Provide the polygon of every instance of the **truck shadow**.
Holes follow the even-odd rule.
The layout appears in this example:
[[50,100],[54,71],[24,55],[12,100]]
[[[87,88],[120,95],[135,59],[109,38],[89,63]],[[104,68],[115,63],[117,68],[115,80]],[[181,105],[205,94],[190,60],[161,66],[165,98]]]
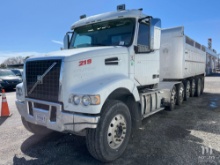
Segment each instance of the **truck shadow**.
[[[144,121],[144,129],[136,131],[134,136],[131,140],[124,154],[118,159],[110,164],[114,164],[118,165],[125,164],[138,164],[142,165],[149,164],[197,164],[204,161],[210,161],[217,162],[216,164],[220,163],[218,157],[220,154],[216,149],[212,149],[213,154],[205,153],[205,156],[202,152],[203,143],[203,139],[190,135],[190,131],[183,126],[178,126],[174,123],[164,129],[163,127],[159,128],[152,128],[148,121]],[[13,159],[14,165],[21,164],[25,165],[46,164],[92,164],[97,165],[102,163],[96,160],[91,156],[87,150],[84,138],[71,135],[63,134],[57,134],[55,133],[45,137],[40,137],[36,135],[33,135],[30,137],[22,144],[21,149],[24,154],[32,158],[31,160],[27,160],[30,158],[20,157],[15,155]],[[163,113],[159,113],[160,118],[166,116],[166,112],[161,112]],[[150,117],[151,122],[153,125],[155,119],[152,117]],[[214,156],[214,160],[209,160],[209,156]],[[32,144],[34,140],[36,143]]]
[[26,155],[36,159],[28,160],[24,158],[25,157],[20,158],[15,155],[13,159],[14,164],[69,164],[100,164],[100,162],[99,162],[92,157],[87,150],[86,146],[85,139],[84,137],[80,137],[73,135],[69,134],[53,133],[52,134],[45,136],[33,135],[24,141],[21,146],[21,151]]
[[[219,98],[219,94],[204,93],[200,98],[192,98],[188,101],[191,103],[185,103],[180,107],[176,107],[175,111],[163,111],[155,115],[143,120],[143,126],[137,131],[136,131],[124,156],[128,159],[136,160],[135,163],[138,164],[144,164],[142,159],[146,160],[147,164],[197,164],[201,163],[220,164],[219,150],[217,137],[220,138],[220,112],[220,102],[218,102],[218,107],[212,108],[208,102],[204,102],[204,98],[208,98],[213,101],[213,98]],[[213,150],[213,154],[205,154],[201,151],[205,148],[203,147],[208,147],[207,151]],[[138,152],[133,153],[129,159],[129,150],[134,150],[135,147]],[[213,156],[213,162],[211,157],[211,156]],[[139,160],[138,158],[143,158]]]

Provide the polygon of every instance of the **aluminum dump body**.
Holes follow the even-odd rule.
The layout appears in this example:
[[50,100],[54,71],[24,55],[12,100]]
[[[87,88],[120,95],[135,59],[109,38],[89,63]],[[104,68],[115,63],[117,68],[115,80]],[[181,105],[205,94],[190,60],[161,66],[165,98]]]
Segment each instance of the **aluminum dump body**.
[[161,39],[160,60],[160,80],[180,80],[186,78],[192,77],[198,75],[205,74],[206,57],[205,48],[205,47],[201,45],[184,34],[184,27],[174,27],[176,28],[163,29],[161,32]]

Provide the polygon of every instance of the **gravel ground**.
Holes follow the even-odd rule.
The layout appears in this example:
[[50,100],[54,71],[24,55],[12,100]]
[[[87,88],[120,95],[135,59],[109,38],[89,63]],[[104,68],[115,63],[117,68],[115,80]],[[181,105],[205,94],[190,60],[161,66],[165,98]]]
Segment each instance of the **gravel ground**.
[[[206,82],[204,94],[198,98],[192,98],[187,102],[184,103],[181,107],[177,107],[174,111],[163,111],[148,118],[143,121],[143,126],[134,133],[124,154],[119,159],[109,164],[114,164],[118,165],[125,164],[183,164],[220,164],[220,73],[205,78],[205,83]],[[54,133],[47,136],[34,135],[25,130],[22,124],[14,103],[15,99],[15,91],[11,91],[6,94],[10,109],[13,114],[10,118],[0,118],[0,165],[21,164],[26,164],[30,165],[39,164],[102,164],[93,158],[86,149],[85,138],[67,134]]]

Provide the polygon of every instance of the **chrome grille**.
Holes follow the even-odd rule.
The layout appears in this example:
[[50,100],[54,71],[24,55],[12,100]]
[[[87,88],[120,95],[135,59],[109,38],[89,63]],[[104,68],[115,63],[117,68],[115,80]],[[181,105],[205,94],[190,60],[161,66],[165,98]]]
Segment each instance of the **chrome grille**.
[[[60,72],[61,64],[61,60],[40,60],[38,61],[28,61],[26,64],[26,77],[27,93],[27,97],[42,100],[56,102],[58,102],[59,86]],[[47,71],[50,66],[54,64],[55,62],[56,64],[43,78],[43,80],[34,87],[34,86],[38,80],[38,77],[44,75],[46,70]]]

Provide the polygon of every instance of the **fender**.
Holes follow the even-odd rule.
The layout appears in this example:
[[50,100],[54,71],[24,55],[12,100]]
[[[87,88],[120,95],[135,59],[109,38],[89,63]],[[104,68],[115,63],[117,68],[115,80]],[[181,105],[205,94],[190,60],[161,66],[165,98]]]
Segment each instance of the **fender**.
[[[133,95],[136,102],[140,101],[139,93],[135,84],[133,81],[124,75],[120,74],[112,74],[108,75],[93,79],[80,84],[80,85],[75,86],[69,90],[63,90],[68,92],[69,93],[65,92],[65,93],[62,98],[63,98],[64,102],[64,110],[74,112],[84,113],[93,114],[99,114],[103,105],[110,94],[117,89],[122,88],[126,89]],[[86,106],[79,104],[81,105],[74,105],[73,103],[69,103],[68,101],[70,96],[73,95],[98,95],[96,94],[100,95],[101,101],[100,105],[92,105]]]

